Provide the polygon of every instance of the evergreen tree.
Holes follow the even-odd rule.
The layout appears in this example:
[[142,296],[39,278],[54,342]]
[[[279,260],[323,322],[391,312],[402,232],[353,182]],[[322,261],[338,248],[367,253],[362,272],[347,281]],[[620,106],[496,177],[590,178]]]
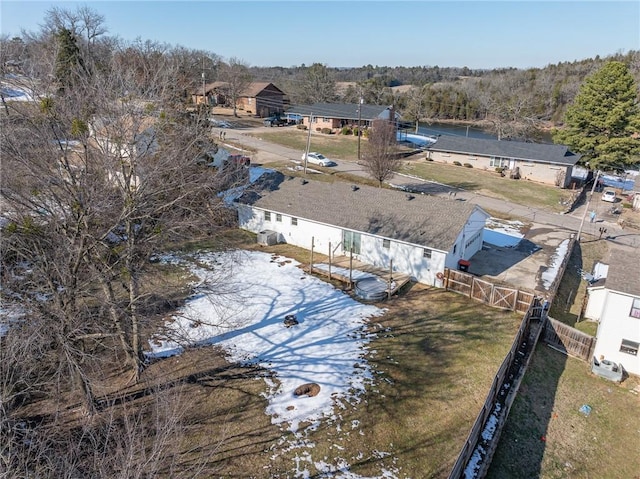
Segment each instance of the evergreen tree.
[[74,76],[83,68],[83,64],[78,45],[75,37],[72,31],[66,28],[61,28],[56,35],[56,39],[58,43],[58,51],[56,59],[55,75],[60,85],[60,89],[63,91],[67,89],[72,85]]
[[638,103],[638,87],[633,77],[624,63],[611,60],[598,71],[585,79],[573,103],[567,109],[565,116],[565,128],[554,131],[553,138],[556,143],[567,144],[574,152],[583,154],[583,160],[589,163],[590,169],[613,170],[620,170],[640,161],[640,139],[638,135],[640,128],[640,111]]

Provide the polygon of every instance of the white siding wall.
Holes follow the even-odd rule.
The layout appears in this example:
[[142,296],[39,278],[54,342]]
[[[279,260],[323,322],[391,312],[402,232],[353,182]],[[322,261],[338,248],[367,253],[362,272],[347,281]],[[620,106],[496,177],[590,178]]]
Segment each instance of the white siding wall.
[[621,341],[625,339],[636,342],[640,342],[640,319],[631,317],[630,314],[632,303],[634,297],[607,290],[607,294],[604,303],[597,334],[597,339],[594,354],[597,359],[601,354],[607,359],[621,364],[630,373],[640,376],[640,355],[632,355],[620,351]]
[[458,269],[458,260],[463,259],[468,260],[476,253],[481,250],[483,242],[483,233],[486,223],[487,215],[477,210],[472,213],[463,230],[458,236],[454,245],[449,252],[445,267],[452,269]]
[[[391,240],[388,249],[383,247],[384,239],[379,237],[366,235],[362,235],[360,260],[367,263],[383,268],[389,268],[391,259],[393,262],[393,270],[408,274],[419,283],[441,286],[435,275],[439,272],[443,272],[446,254],[443,252],[401,242]],[[425,257],[425,248],[430,253],[431,258]]]
[[586,309],[584,314],[585,318],[593,320],[599,321],[602,313],[604,304],[607,294],[607,290],[602,287],[594,288],[588,289],[588,300]]
[[[443,272],[447,256],[445,252],[429,249],[432,258],[425,257],[424,247],[391,240],[388,248],[383,247],[384,239],[376,236],[361,234],[361,253],[353,256],[364,262],[383,268],[388,268],[393,259],[393,270],[411,275],[415,280],[424,284],[441,286],[441,282],[436,277],[437,272]],[[336,255],[346,254],[341,244],[342,238],[342,229],[297,218],[297,225],[292,225],[290,216],[282,215],[281,221],[276,221],[276,214],[271,212],[271,221],[264,221],[264,211],[245,205],[238,205],[239,224],[240,228],[256,233],[266,230],[278,231],[280,241],[310,250],[313,236],[314,250],[322,254],[328,255],[330,242],[331,249],[336,251]]]

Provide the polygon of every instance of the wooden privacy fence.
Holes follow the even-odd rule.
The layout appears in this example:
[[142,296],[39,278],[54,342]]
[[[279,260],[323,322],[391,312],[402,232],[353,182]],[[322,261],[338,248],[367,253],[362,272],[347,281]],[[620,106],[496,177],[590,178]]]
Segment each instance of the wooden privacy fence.
[[448,290],[463,294],[473,299],[498,308],[515,311],[521,313],[527,312],[535,297],[533,293],[509,287],[495,285],[487,281],[480,279],[473,275],[465,272],[447,269],[445,271],[444,287]]
[[542,334],[542,338],[544,342],[566,354],[589,362],[595,345],[595,338],[552,318],[548,317]]
[[[516,370],[527,366],[520,363],[524,360],[529,360],[530,356],[525,358],[523,352],[523,346],[530,342],[528,349],[532,351],[537,341],[538,332],[532,340],[531,335],[531,319],[540,319],[537,315],[540,311],[535,301],[532,300],[523,319],[510,349],[494,378],[491,388],[456,461],[449,476],[449,479],[459,479],[466,477],[465,470],[478,445],[483,439],[482,435],[490,415],[496,415],[499,423],[504,423],[503,419],[507,416],[518,389],[521,375],[516,378]],[[499,429],[492,438],[488,440],[489,444],[485,444],[484,451],[484,456],[479,467],[486,472],[499,438]],[[476,477],[483,477],[482,473]]]

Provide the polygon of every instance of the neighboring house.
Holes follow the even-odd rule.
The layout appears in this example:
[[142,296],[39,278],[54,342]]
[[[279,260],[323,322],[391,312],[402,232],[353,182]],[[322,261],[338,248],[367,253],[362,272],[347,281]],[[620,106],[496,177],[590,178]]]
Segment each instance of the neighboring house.
[[[279,114],[283,113],[288,103],[287,102],[285,93],[272,83],[266,82],[252,82],[239,94],[235,104],[237,109],[262,117],[267,117],[275,114]],[[231,100],[228,90],[228,82],[217,81],[193,89],[192,94],[192,102],[197,105],[205,103],[207,105],[212,106],[221,105],[230,106]]]
[[271,83],[265,82],[252,82],[239,96],[236,103],[237,108],[246,112],[251,113],[263,118],[284,112],[286,104],[284,92]]
[[299,105],[288,108],[287,113],[300,115],[303,119],[303,124],[308,128],[310,125],[313,130],[325,128],[333,129],[339,129],[345,126],[356,126],[360,125],[364,128],[370,127],[373,121],[380,119],[389,120],[392,111],[396,122],[400,119],[400,115],[389,106],[381,106],[362,104],[349,104],[318,103],[311,105]]
[[426,148],[428,159],[439,162],[450,163],[456,161],[462,164],[470,164],[473,168],[494,171],[498,168],[503,169],[506,176],[518,177],[522,180],[529,180],[559,186],[563,188],[568,187],[571,181],[573,168],[582,155],[571,153],[567,146],[502,140],[480,139],[457,136],[439,136],[437,141]]
[[638,352],[640,345],[640,253],[637,249],[629,251],[620,249],[614,249],[609,252],[609,256],[606,261],[608,268],[598,265],[598,269],[604,273],[593,272],[596,281],[587,288],[588,300],[585,312],[585,317],[599,322],[594,353],[595,358],[603,357],[608,360],[621,364],[626,371],[632,374],[640,375],[640,356]]
[[326,255],[350,255],[352,248],[355,259],[388,269],[392,260],[394,270],[410,275],[417,282],[440,286],[444,268],[457,268],[459,259],[468,260],[482,248],[484,226],[489,215],[479,207],[470,203],[424,195],[411,195],[396,190],[354,185],[341,182],[330,183],[285,177],[281,174],[273,173],[253,185],[258,189],[250,193],[246,193],[237,200],[240,228],[259,234],[271,231],[276,233],[279,241],[316,251]]
[[155,152],[158,147],[155,126],[157,119],[149,116],[126,115],[113,120],[101,117],[96,118],[89,123],[89,131],[91,136],[100,150],[120,160],[128,160]]
[[208,83],[203,86],[202,85],[193,89],[191,93],[192,101],[195,105],[205,104],[209,106],[214,106],[226,103],[226,97],[223,92],[226,82],[216,82]]

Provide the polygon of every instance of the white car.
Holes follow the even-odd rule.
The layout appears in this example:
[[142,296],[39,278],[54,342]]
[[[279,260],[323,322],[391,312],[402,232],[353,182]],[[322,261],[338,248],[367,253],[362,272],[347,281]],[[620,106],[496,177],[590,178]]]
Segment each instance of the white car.
[[613,190],[605,190],[602,195],[602,201],[610,202],[615,203],[616,201],[616,192]]
[[335,166],[336,164],[335,162],[327,158],[320,153],[316,152],[309,152],[308,155],[303,154],[301,159],[305,162],[305,155],[308,162],[314,164],[325,167]]

